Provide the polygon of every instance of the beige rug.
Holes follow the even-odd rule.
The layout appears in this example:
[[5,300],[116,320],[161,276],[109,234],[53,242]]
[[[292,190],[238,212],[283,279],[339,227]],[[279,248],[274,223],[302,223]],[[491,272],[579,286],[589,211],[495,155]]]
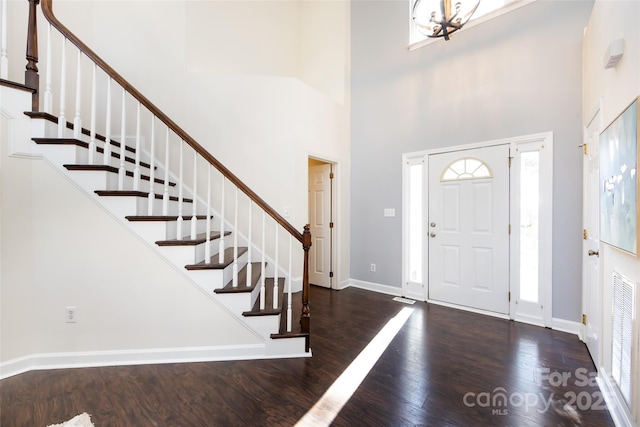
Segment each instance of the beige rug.
[[81,414],[76,416],[68,421],[58,424],[52,424],[47,427],[94,427],[94,424],[91,422],[90,415],[86,413]]

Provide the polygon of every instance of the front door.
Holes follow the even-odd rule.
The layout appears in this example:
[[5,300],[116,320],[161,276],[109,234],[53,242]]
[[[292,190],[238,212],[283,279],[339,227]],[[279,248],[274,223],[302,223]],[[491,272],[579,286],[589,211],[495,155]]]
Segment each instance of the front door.
[[429,250],[428,297],[432,300],[503,314],[509,314],[509,145],[500,145],[439,154],[429,155],[428,246]]
[[584,141],[586,145],[585,154],[583,161],[583,244],[583,307],[584,339],[595,365],[599,367],[599,349],[600,321],[598,308],[600,301],[599,273],[600,269],[599,250],[599,149],[600,114],[598,111],[585,130]]

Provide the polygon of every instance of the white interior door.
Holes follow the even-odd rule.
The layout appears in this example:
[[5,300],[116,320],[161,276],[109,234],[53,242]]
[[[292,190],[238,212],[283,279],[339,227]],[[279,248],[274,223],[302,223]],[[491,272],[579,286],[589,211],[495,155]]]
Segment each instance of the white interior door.
[[599,366],[599,359],[600,355],[599,344],[601,324],[600,313],[598,308],[601,300],[600,283],[599,234],[599,152],[600,110],[593,118],[585,130],[584,141],[587,147],[583,162],[583,225],[584,229],[583,252],[583,286],[584,340],[594,362],[595,366]]
[[309,221],[312,238],[312,245],[309,252],[309,283],[316,285],[331,288],[331,282],[331,164],[323,163],[309,166]]
[[428,289],[429,299],[502,314],[509,314],[509,145],[501,145],[454,152],[430,155],[428,163],[429,176],[428,193],[428,240],[429,250]]

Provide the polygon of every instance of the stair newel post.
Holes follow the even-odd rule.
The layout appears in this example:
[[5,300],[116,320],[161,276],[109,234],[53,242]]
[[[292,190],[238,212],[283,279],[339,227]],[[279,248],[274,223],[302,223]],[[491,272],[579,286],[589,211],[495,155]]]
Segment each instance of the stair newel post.
[[[133,178],[133,190],[136,191],[140,190],[140,166],[141,144],[141,106],[140,102],[137,103],[136,118],[136,134],[135,157],[135,162]],[[124,150],[123,153],[124,156]]]
[[191,224],[191,232],[190,234],[191,240],[195,240],[197,236],[197,216],[196,212],[197,206],[197,182],[198,178],[197,173],[197,165],[198,153],[194,149],[193,166],[193,196]]
[[[310,318],[309,295],[310,292],[309,287],[309,250],[312,243],[310,229],[310,225],[308,224],[304,226],[303,239],[304,260],[303,269],[303,275],[302,304],[302,308],[300,324],[302,333],[310,333]],[[306,351],[309,351],[309,342],[307,338]]]
[[[32,111],[39,111],[39,100],[38,96],[39,90],[39,78],[37,65],[38,61],[37,17],[37,5],[39,4],[39,0],[29,0],[29,11],[27,36],[26,57],[27,61],[25,73],[25,86],[35,90],[32,97]],[[3,17],[6,15],[3,11]],[[6,28],[5,24],[2,28]]]
[[112,77],[107,77],[107,91],[106,110],[105,127],[106,125],[105,134],[105,140],[103,156],[103,165],[110,165],[111,161],[111,105],[112,101],[111,86]]
[[178,194],[178,207],[177,230],[177,239],[182,239],[183,235],[182,229],[183,225],[183,186],[184,188],[183,179],[184,179],[183,174],[183,149],[184,141],[181,139],[179,149],[179,171]]
[[1,30],[2,32],[0,36],[1,39],[0,44],[0,78],[7,80],[8,78],[8,63],[7,40],[7,0],[2,0],[1,5]]
[[76,68],[76,95],[75,106],[74,125],[74,129],[73,134],[75,139],[80,139],[82,125],[81,114],[81,90],[82,86],[81,84],[82,80],[81,75],[81,64],[82,52],[78,49],[77,61]]
[[246,286],[249,287],[251,286],[252,269],[252,224],[252,211],[253,201],[249,198],[248,215],[248,224],[247,249],[247,264],[246,268],[247,268]]
[[64,135],[64,131],[66,127],[66,119],[65,115],[66,99],[66,38],[62,37],[61,58],[61,63],[60,86],[60,100],[59,107],[58,130],[58,138],[62,138]]
[[92,73],[91,103],[90,131],[89,155],[88,162],[90,164],[94,164],[94,160],[96,149],[95,137],[96,117],[96,79],[97,65],[93,62]]
[[266,265],[265,256],[266,230],[266,214],[264,210],[262,212],[262,227],[261,258],[261,275],[260,282],[261,280],[260,301],[260,309],[263,310],[265,309],[265,269]]
[[278,289],[279,285],[278,280],[278,259],[279,247],[278,243],[279,237],[279,224],[275,221],[275,248],[274,271],[274,280],[273,295],[272,308],[276,309],[278,306]]
[[206,222],[206,232],[205,255],[205,262],[209,262],[211,258],[211,172],[212,166],[207,162],[207,199]]
[[126,172],[125,169],[125,160],[126,150],[125,151],[126,140],[126,91],[124,87],[122,89],[122,96],[121,119],[121,129],[120,152],[120,160],[118,178],[118,190],[124,190],[124,181]]
[[52,56],[51,49],[52,51],[51,30],[51,24],[48,22],[47,29],[46,52],[46,72],[45,81],[44,104],[44,112],[52,114],[52,106],[53,102],[52,97],[52,91],[51,87],[52,83]]
[[238,284],[238,223],[238,188],[236,185],[235,189],[234,214],[234,239],[233,243],[234,247],[234,260],[232,274],[233,274],[232,281],[232,286],[237,288]]
[[221,192],[221,198],[220,221],[220,234],[219,243],[218,262],[222,264],[224,261],[224,254],[225,244],[224,242],[225,238],[224,233],[225,235],[225,177],[226,176],[222,175]]
[[292,326],[292,302],[291,298],[292,288],[291,290],[292,284],[292,246],[293,246],[291,233],[289,235],[289,244],[288,273],[288,277],[287,300],[287,332],[291,332]]
[[169,191],[169,170],[170,166],[169,133],[169,127],[166,128],[165,147],[164,172],[164,183],[163,200],[162,215],[168,215]]
[[155,117],[152,113],[151,124],[150,159],[150,176],[149,183],[148,206],[148,215],[154,215],[155,190],[155,121]]

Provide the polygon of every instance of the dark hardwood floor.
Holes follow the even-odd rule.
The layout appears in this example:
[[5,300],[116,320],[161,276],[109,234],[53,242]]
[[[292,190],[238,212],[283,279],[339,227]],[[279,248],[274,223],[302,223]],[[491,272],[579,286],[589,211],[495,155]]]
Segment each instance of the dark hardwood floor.
[[[299,359],[172,364],[34,371],[0,381],[0,423],[1,427],[42,426],[61,422],[83,412],[90,413],[95,426],[292,426],[305,414],[384,325],[404,307],[413,308],[414,312],[332,424],[338,426],[614,426],[598,390],[584,379],[595,370],[585,346],[573,335],[424,303],[408,305],[392,301],[392,297],[352,288],[337,292],[313,287],[311,293],[313,358]],[[577,406],[581,424],[575,424],[564,414],[562,398]]]

